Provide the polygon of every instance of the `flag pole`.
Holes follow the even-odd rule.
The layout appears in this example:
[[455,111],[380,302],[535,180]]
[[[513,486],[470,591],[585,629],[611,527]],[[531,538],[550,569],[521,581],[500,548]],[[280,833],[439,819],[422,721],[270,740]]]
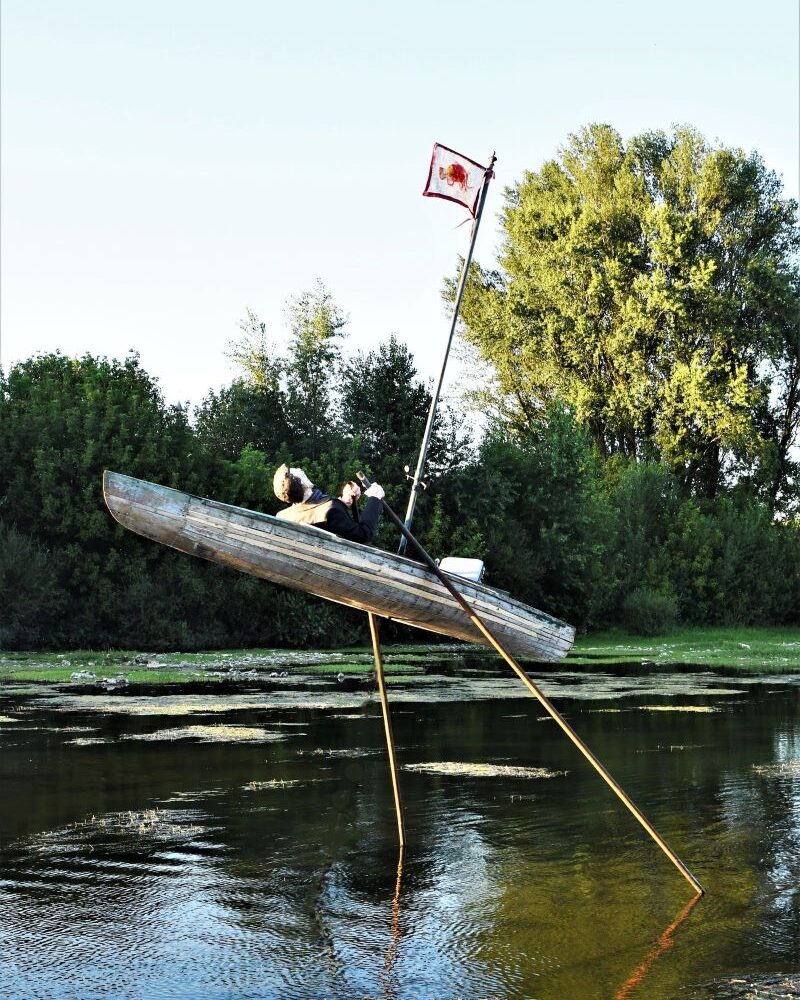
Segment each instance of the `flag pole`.
[[[494,175],[493,168],[497,158],[493,151],[485,173],[468,249],[460,275],[450,329],[438,382],[430,406],[417,464],[412,481],[411,492],[404,522],[406,529],[410,531],[413,521],[418,492],[421,487],[434,422],[458,317],[476,240],[478,230],[490,181]],[[407,538],[402,535],[397,554],[404,555],[407,545]]]

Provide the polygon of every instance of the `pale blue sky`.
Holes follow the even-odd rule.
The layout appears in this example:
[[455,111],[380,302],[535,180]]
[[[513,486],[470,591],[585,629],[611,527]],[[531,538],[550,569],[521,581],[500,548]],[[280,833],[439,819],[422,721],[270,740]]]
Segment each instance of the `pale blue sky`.
[[150,0],[2,0],[2,359],[5,366],[38,350],[122,356],[134,347],[171,401],[198,399],[233,376],[222,354],[248,305],[260,315],[277,341],[285,340],[284,302],[322,278],[350,319],[350,349],[368,347],[395,332],[408,344],[425,376],[437,370],[448,328],[439,291],[468,238],[460,207],[420,197],[434,140],[481,161],[495,148],[500,159],[475,257],[487,265],[494,260],[502,188],[555,155],[569,133],[592,121],[607,121],[625,136],[687,122],[713,140],[759,152],[784,181],[787,195],[798,196],[798,0],[673,0],[669,2],[454,2],[358,3]]

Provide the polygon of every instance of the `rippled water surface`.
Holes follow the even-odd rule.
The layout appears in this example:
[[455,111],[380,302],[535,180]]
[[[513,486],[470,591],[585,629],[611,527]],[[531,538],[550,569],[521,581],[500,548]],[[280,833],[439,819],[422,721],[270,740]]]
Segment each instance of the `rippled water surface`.
[[409,845],[400,865],[379,702],[362,690],[343,691],[335,680],[290,690],[165,697],[58,695],[47,689],[0,688],[0,770],[3,792],[0,826],[0,998],[315,998],[470,998],[640,998],[708,997],[724,977],[784,975],[800,969],[800,677],[752,682],[706,674],[619,678],[563,674],[544,681],[559,707],[706,887],[708,895],[691,907],[692,890],[536,704],[504,678],[389,681],[400,765],[430,763],[500,765],[492,767],[401,770]]

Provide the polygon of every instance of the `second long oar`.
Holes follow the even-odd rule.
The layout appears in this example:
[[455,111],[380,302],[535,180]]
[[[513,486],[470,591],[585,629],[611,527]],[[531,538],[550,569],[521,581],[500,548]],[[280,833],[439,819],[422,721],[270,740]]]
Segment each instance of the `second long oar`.
[[[475,626],[507,663],[579,750],[683,875],[698,894],[704,894],[704,888],[687,867],[585,743],[523,669],[517,661],[494,636],[478,615],[412,534],[384,499],[384,507],[389,517],[418,552],[423,562],[438,578]],[[368,479],[359,471],[357,477],[368,486]]]

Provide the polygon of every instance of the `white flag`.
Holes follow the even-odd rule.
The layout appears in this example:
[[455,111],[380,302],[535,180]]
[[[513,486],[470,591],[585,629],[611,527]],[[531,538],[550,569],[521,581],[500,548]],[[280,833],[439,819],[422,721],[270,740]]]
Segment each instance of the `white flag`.
[[487,168],[447,147],[435,142],[427,182],[422,195],[443,198],[464,205],[475,218],[480,190],[486,174]]

